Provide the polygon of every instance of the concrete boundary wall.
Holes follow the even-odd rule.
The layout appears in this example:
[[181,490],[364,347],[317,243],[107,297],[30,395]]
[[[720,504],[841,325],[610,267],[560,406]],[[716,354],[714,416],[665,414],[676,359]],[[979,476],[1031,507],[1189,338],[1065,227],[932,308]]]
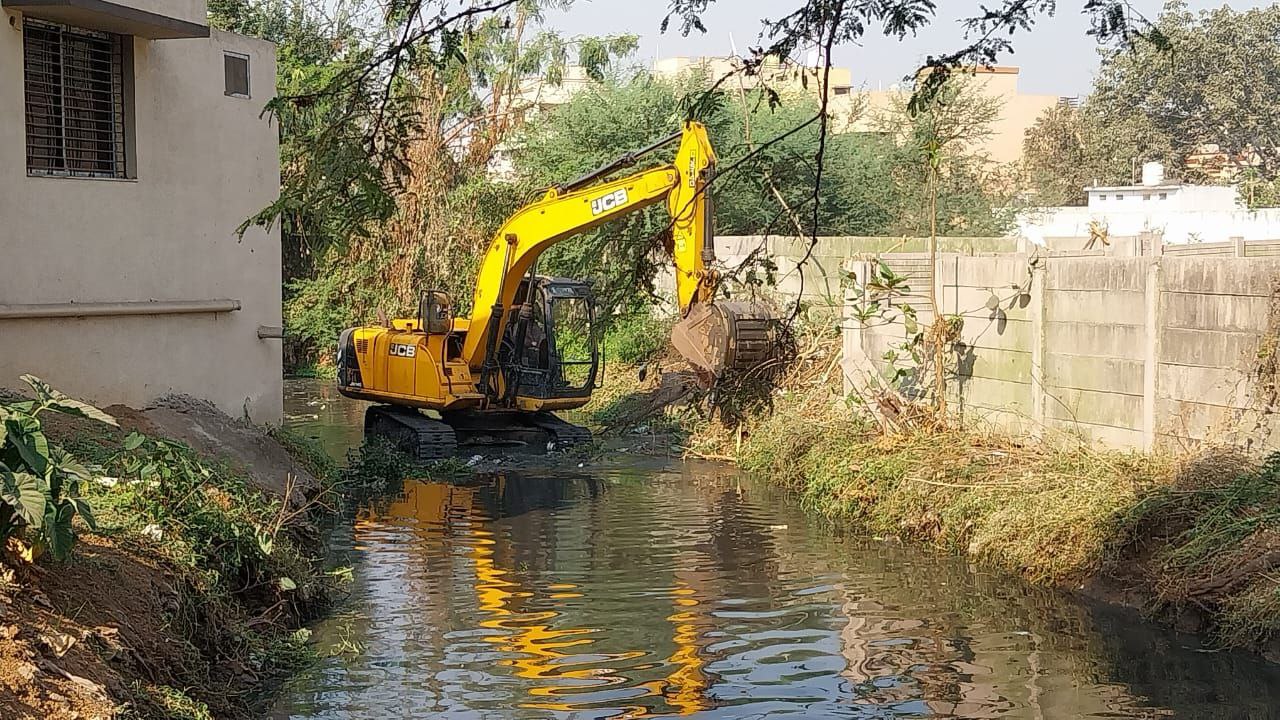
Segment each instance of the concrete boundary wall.
[[[746,268],[754,267],[756,279],[769,288],[767,293],[785,305],[799,298],[812,307],[838,315],[842,309],[846,282],[844,265],[852,259],[864,259],[892,252],[903,257],[927,257],[928,239],[916,237],[836,236],[818,238],[810,252],[811,238],[782,236],[721,236],[714,239],[717,264],[730,277],[730,284],[746,279]],[[940,237],[938,241],[941,251],[963,255],[972,255],[1015,252],[1021,249],[1023,241],[1014,237]],[[667,297],[674,297],[674,274],[665,259],[658,265],[662,268],[655,282],[657,289]],[[768,284],[762,260],[773,263],[772,286]]]
[[[1268,367],[1277,348],[1274,323],[1279,312],[1280,259],[1243,253],[1238,258],[1198,255],[1118,257],[1096,256],[1069,257],[1046,255],[1011,254],[982,257],[942,254],[933,280],[943,313],[963,316],[964,324],[949,385],[952,406],[968,427],[989,426],[1035,436],[1063,430],[1111,447],[1143,449],[1192,446],[1203,442],[1232,443],[1259,450],[1280,446],[1273,406],[1277,404],[1275,370]],[[900,322],[860,322],[852,311],[862,301],[857,290],[846,290],[843,348],[846,389],[864,390],[873,375],[885,376],[885,351],[904,341],[907,332]],[[925,287],[912,284],[912,295],[927,295],[928,272],[920,277],[918,255],[884,255],[882,260],[902,273],[915,272]],[[861,278],[871,270],[871,261],[853,260],[846,265]],[[998,310],[988,309],[993,294],[999,302]]]

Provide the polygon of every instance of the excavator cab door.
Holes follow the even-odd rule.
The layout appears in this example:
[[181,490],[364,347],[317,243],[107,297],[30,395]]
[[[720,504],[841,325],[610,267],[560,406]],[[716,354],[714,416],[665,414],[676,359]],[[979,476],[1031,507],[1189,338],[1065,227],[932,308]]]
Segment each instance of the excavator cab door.
[[521,397],[552,399],[588,397],[595,386],[599,355],[594,325],[594,300],[588,284],[576,280],[538,276],[532,282],[524,281],[517,293],[516,306],[521,311],[512,313],[504,339],[501,364],[505,373],[508,398]]

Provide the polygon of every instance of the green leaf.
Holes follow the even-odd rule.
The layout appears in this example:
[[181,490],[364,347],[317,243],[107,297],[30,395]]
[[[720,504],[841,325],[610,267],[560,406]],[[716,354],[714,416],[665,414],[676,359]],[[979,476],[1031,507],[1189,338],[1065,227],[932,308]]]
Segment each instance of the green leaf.
[[129,434],[125,439],[123,445],[124,450],[129,451],[135,450],[145,442],[145,437],[138,432],[134,431]]
[[94,475],[91,471],[62,448],[55,446],[50,446],[50,463],[54,471],[51,475],[59,474],[64,475],[76,481],[89,481]]
[[28,415],[11,415],[5,422],[7,438],[30,469],[37,475],[42,476],[46,474],[49,462],[49,447],[38,419]]
[[277,585],[281,591],[288,592],[297,590],[297,583],[287,576],[282,576],[277,581]]
[[992,293],[987,300],[985,304],[986,308],[991,311],[996,311],[1000,306],[1000,298],[994,293]]
[[269,556],[273,550],[274,542],[274,537],[269,533],[262,529],[258,529],[255,534],[259,550],[265,556]]
[[65,560],[70,556],[75,540],[75,535],[72,522],[76,512],[74,505],[69,502],[65,502],[59,506],[50,505],[46,513],[46,524],[42,531],[51,553],[56,560]]
[[93,406],[70,397],[53,388],[47,383],[32,375],[24,375],[20,378],[33,388],[42,404],[51,409],[61,413],[99,421],[112,426],[119,426],[114,417]]
[[16,472],[2,472],[0,476],[0,499],[12,506],[16,515],[33,528],[40,528],[44,520],[48,499],[37,477],[28,473]]
[[70,498],[68,501],[72,504],[77,514],[83,519],[85,523],[92,531],[97,532],[98,526],[90,505],[87,501],[82,498]]

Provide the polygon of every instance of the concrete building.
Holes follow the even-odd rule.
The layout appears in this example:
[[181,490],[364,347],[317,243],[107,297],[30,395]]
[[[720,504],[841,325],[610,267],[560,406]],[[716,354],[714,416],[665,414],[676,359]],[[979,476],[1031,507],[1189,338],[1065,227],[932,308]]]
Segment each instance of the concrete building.
[[1091,187],[1086,189],[1088,204],[1083,207],[1040,208],[1020,213],[1017,233],[1038,245],[1054,247],[1058,238],[1088,238],[1092,228],[1104,228],[1109,237],[1132,237],[1148,234],[1159,237],[1164,244],[1208,243],[1225,242],[1235,238],[1243,240],[1268,240],[1280,238],[1280,209],[1248,210],[1235,186],[1205,186],[1166,181],[1162,167],[1157,163],[1147,163],[1143,168],[1143,181],[1140,185]]
[[[1027,131],[1046,110],[1073,99],[1052,95],[1026,94],[1020,92],[1018,85],[1020,70],[1016,67],[997,66],[988,68],[973,68],[956,71],[963,76],[967,76],[978,92],[999,101],[1000,108],[999,115],[992,124],[990,135],[973,148],[988,155],[996,163],[1009,163],[1021,161],[1023,142]],[[848,118],[847,131],[874,131],[884,124],[884,116],[908,100],[913,88],[907,85],[881,90],[863,90],[840,95],[838,86],[833,87],[836,93],[836,117]]]
[[103,405],[121,402],[139,407],[166,393],[185,393],[208,399],[233,416],[247,414],[257,422],[278,422],[282,415],[281,344],[281,258],[278,232],[252,228],[238,238],[237,227],[276,198],[279,188],[278,131],[261,113],[275,91],[275,56],[272,44],[208,28],[205,0],[0,0],[0,268],[0,386],[21,387],[20,374],[35,373],[63,391]]

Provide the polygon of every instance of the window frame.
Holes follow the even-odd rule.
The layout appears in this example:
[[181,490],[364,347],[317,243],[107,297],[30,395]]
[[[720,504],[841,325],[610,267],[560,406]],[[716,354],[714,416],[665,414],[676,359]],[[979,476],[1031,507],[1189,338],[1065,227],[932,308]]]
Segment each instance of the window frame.
[[[223,50],[222,54],[224,63],[224,96],[243,99],[252,99],[252,63],[250,54],[228,50]],[[246,92],[242,94],[231,91],[226,85],[226,66],[228,58],[236,58],[244,61],[245,73],[245,84]]]
[[[134,145],[134,65],[132,36],[32,18],[24,18],[22,23],[23,101],[26,176],[40,178],[124,181],[136,179]],[[43,123],[36,122],[34,112],[40,92],[33,87],[40,82],[32,79],[36,51],[30,46],[34,39],[27,34],[32,31],[57,34],[57,68],[59,73],[55,89],[42,91],[47,115]],[[82,64],[77,77],[68,78],[66,66],[75,53],[91,53],[90,41],[109,42],[110,64],[105,81],[91,79],[94,69]],[[108,85],[107,111],[88,109],[95,102],[82,95],[69,103],[70,93],[83,92],[94,82]],[[84,169],[87,151],[96,155],[87,159],[89,165],[104,161],[96,154],[109,154],[111,169]],[[69,104],[81,114],[78,127],[68,126],[67,113]],[[33,139],[33,133],[43,129],[51,132],[45,145],[39,146]],[[44,157],[44,168],[36,160],[36,149],[55,154]],[[109,122],[108,129],[87,130],[84,126]],[[54,100],[56,104],[57,124],[53,122]],[[76,151],[83,155],[73,161],[72,156]],[[95,144],[100,149],[86,151]],[[93,62],[82,57],[79,62]],[[76,88],[69,80],[81,86]]]

